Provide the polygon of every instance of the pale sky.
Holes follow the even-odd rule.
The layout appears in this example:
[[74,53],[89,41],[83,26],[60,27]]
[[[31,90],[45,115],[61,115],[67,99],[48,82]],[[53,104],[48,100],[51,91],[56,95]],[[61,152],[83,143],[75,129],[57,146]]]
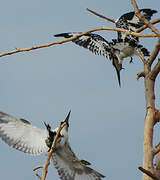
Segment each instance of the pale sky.
[[[44,121],[50,124],[53,129],[59,125],[60,121],[64,119],[70,109],[72,110],[70,121],[70,127],[69,131],[71,147],[80,159],[84,159],[92,163],[91,167],[105,175],[107,180],[117,180],[115,179],[131,180],[140,179],[142,174],[136,167],[142,165],[143,137],[143,124],[145,113],[144,84],[142,79],[136,81],[136,74],[144,69],[141,60],[135,56],[132,64],[129,64],[129,58],[125,59],[124,66],[125,69],[121,71],[121,88],[119,88],[115,70],[110,61],[101,56],[96,56],[84,48],[79,47],[69,41],[68,43],[25,53],[20,53],[0,58],[0,110],[18,118],[24,118],[28,120],[38,127],[45,128],[43,122]],[[54,0],[40,1],[24,0],[6,0],[1,2],[0,11],[1,22],[0,35],[0,53],[18,48],[22,48],[51,42],[61,39],[52,35],[63,32],[76,32],[89,30],[94,27],[105,26],[115,26],[113,24],[93,15],[86,11],[87,7],[106,16],[115,19],[125,13],[134,10],[130,1],[126,0],[119,1],[115,0],[110,1],[84,0],[79,1],[71,0],[66,1]],[[45,154],[38,156],[31,156],[18,151],[8,146],[4,142],[0,141],[0,169],[0,179],[33,180],[38,179],[32,170],[36,166],[44,163],[45,159]],[[156,0],[152,1],[136,0],[140,8],[150,8],[159,10],[160,5],[160,1]],[[56,171],[52,163],[49,168],[47,179],[59,179]],[[104,31],[102,32],[97,32],[109,41],[116,37],[116,32]],[[151,37],[145,40],[141,39],[141,43],[151,51],[155,42]],[[159,12],[153,17],[155,18],[159,17]],[[159,92],[160,88],[157,85],[156,92]],[[157,99],[158,103],[160,99],[159,93]]]

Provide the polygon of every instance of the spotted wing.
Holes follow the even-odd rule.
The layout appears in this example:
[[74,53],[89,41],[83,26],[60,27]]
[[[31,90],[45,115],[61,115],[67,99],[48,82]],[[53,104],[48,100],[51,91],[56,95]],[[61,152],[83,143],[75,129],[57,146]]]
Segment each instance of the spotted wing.
[[[119,18],[116,21],[116,27],[121,28],[127,29],[128,30],[135,30],[139,28],[145,24],[141,21],[139,19],[135,14],[134,10],[133,12],[131,12],[124,14]],[[156,10],[148,9],[140,9],[140,14],[144,16],[147,20],[150,20],[153,14],[157,12]],[[126,37],[124,33],[120,32],[118,32],[118,39],[124,39]]]
[[1,112],[0,113],[0,138],[8,144],[8,145],[13,147],[20,151],[31,154],[35,154],[35,155],[48,151],[48,148],[45,142],[48,136],[48,134],[47,130],[43,130],[32,125],[31,124],[31,123],[26,120],[22,119],[17,119],[5,113]]
[[83,160],[79,160],[73,152],[68,144],[66,144],[63,148],[59,149],[58,148],[52,156],[52,157],[54,165],[57,170],[61,180],[98,180],[102,180],[100,179],[106,177],[96,171],[88,167],[86,164],[90,164],[88,162]]
[[[90,33],[85,35],[84,35],[72,41],[78,45],[88,49],[93,52],[93,53],[97,55],[101,55],[109,59],[110,59],[111,53],[111,48],[108,42],[104,38],[97,34]],[[69,38],[74,36],[75,35],[80,34],[78,33],[73,32],[71,33],[64,33],[53,35],[56,37],[60,37]]]

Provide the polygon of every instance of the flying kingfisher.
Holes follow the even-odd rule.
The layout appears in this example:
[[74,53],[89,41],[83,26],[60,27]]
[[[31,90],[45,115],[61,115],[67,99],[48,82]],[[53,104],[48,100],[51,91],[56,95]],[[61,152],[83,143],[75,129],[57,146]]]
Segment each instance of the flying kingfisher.
[[[113,39],[109,42],[101,36],[97,34],[93,33],[89,33],[75,39],[73,42],[80,46],[81,46],[88,49],[97,55],[101,55],[108,59],[112,60],[112,65],[115,67],[118,79],[119,85],[121,86],[120,76],[120,72],[122,68],[122,63],[123,59],[127,57],[131,57],[131,62],[132,60],[132,56],[137,53],[136,52],[137,49],[140,50],[143,55],[144,56],[148,56],[150,55],[149,51],[140,44],[139,45],[139,40],[138,38],[131,35],[126,35],[126,34],[122,32],[118,32],[117,35],[117,39]],[[132,31],[144,25],[144,23],[139,20],[136,16],[134,12],[131,12],[124,14],[119,18],[116,21],[116,27],[123,28]],[[143,14],[146,19],[150,20],[152,15],[157,12],[157,11],[149,9],[141,9],[139,13]],[[66,33],[62,33],[54,35],[56,37],[60,37],[69,38],[80,33],[76,32],[70,32]]]
[[[52,145],[52,143],[56,135],[58,128],[52,130],[49,124],[45,123],[46,129],[41,129],[33,125],[28,121],[24,119],[17,119],[12,116],[7,114],[3,112],[0,112],[0,137],[4,141],[10,146],[22,152],[37,155],[49,151]],[[79,179],[88,180],[100,180],[105,177],[105,176],[94,170],[87,165],[92,165],[87,161],[78,159],[74,152],[72,150],[69,143],[68,138],[69,119],[71,111],[70,111],[65,119],[62,123],[65,121],[67,125],[63,127],[57,140],[54,153],[52,155],[53,163],[58,172],[59,176],[61,180],[81,180]]]

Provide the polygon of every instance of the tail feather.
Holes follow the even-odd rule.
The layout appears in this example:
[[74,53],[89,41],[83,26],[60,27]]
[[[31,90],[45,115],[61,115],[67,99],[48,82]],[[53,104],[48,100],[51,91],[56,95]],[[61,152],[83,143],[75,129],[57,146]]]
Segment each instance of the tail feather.
[[156,10],[148,9],[142,9],[141,8],[140,13],[143,14],[146,19],[150,20],[152,15],[158,12]]
[[138,49],[142,52],[143,56],[150,56],[150,53],[146,48],[139,44],[138,47]]

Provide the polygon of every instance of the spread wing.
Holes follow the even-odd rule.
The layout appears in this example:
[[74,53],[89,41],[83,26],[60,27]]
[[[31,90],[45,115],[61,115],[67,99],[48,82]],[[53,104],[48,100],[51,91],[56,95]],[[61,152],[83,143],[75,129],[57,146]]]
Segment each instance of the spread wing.
[[66,144],[63,148],[59,149],[58,148],[52,156],[52,157],[54,165],[57,170],[61,180],[98,180],[102,180],[100,179],[106,177],[96,171],[87,166],[88,162],[84,160],[79,160],[73,152],[68,144]]
[[[115,67],[118,79],[119,85],[121,84],[120,81],[120,72],[122,68],[122,64],[120,64],[118,58],[114,55],[113,51],[113,44],[105,40],[104,38],[97,34],[89,33],[74,40],[72,41],[78,45],[88,49],[93,52],[93,53],[97,55],[101,55],[111,60],[114,67]],[[80,34],[78,33],[73,32],[71,33],[64,33],[53,35],[56,37],[60,37],[69,38],[74,36],[75,35]],[[117,51],[119,51],[118,48]]]
[[[104,38],[97,34],[89,33],[74,40],[72,41],[78,45],[88,49],[92,52],[97,55],[101,55],[109,59],[110,59],[111,53],[111,48],[109,42],[104,39]],[[73,32],[71,33],[64,33],[53,35],[56,37],[60,37],[69,38],[74,36],[75,35],[80,34],[78,33]]]
[[[135,30],[139,28],[145,24],[141,21],[139,19],[135,14],[135,12],[130,12],[125,14],[124,14],[119,18],[116,20],[116,27],[121,28],[127,29],[128,30]],[[156,10],[148,9],[140,9],[140,14],[144,16],[147,20],[150,20],[153,14],[157,12]],[[118,32],[118,39],[123,39],[125,38],[125,34],[121,32]],[[133,37],[132,35],[131,37]],[[138,41],[138,38],[137,39]]]
[[31,123],[26,120],[22,119],[17,119],[5,113],[1,112],[0,113],[0,138],[8,144],[8,145],[13,147],[20,151],[31,154],[35,154],[35,155],[48,151],[49,148],[47,146],[45,142],[48,136],[48,134],[47,130],[43,130],[35,126],[31,125]]

